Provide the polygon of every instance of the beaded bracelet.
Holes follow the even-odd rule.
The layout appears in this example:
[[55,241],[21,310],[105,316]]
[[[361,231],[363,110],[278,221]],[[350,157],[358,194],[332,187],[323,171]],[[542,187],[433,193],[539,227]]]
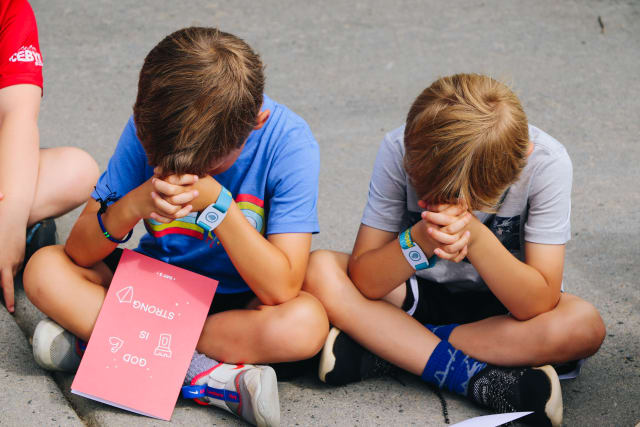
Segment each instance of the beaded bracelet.
[[[118,244],[125,243],[131,238],[133,233],[133,229],[126,235],[124,239],[120,240],[114,238],[110,234],[106,229],[102,220],[101,215],[107,210],[109,202],[116,202],[119,198],[115,192],[110,192],[103,200],[100,196],[96,201],[100,203],[100,208],[97,213],[97,217],[99,225],[104,236],[111,241]],[[95,191],[99,195],[98,191],[96,187],[94,187]]]

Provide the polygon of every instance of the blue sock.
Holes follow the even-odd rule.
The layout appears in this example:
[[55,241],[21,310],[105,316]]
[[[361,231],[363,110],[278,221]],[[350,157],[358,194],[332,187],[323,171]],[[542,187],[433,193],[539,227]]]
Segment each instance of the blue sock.
[[462,351],[454,349],[447,341],[441,341],[437,346],[430,357],[421,376],[424,381],[436,385],[440,388],[446,388],[455,393],[466,396],[468,383],[471,378],[487,366],[487,364],[476,360],[466,355]]
[[439,325],[425,324],[424,326],[437,336],[443,341],[448,341],[449,337],[451,333],[455,327],[460,325],[456,323],[445,325]]

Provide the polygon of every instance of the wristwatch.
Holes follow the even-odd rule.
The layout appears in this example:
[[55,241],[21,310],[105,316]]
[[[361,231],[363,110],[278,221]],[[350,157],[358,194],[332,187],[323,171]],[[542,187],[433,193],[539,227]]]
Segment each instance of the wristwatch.
[[203,228],[207,232],[214,230],[222,222],[225,217],[232,200],[233,200],[231,193],[223,186],[216,202],[210,205],[199,214],[196,220],[196,224]]
[[431,268],[436,264],[438,256],[434,255],[429,259],[417,243],[412,240],[411,235],[411,226],[403,232],[398,235],[398,237],[403,254],[409,263],[416,271]]

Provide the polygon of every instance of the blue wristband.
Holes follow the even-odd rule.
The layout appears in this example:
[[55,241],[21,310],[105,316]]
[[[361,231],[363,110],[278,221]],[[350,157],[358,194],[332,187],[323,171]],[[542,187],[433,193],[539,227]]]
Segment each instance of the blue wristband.
[[101,217],[102,211],[98,211],[97,213],[97,217],[100,228],[106,238],[115,243],[119,244],[127,242],[132,236],[133,232],[133,229],[129,231],[129,232],[125,237],[123,240],[119,240],[112,237],[105,227]]
[[437,256],[433,255],[429,260],[418,244],[413,241],[411,237],[411,228],[407,228],[404,232],[400,233],[398,237],[403,254],[411,266],[417,271],[427,269],[433,267],[437,261]]
[[222,222],[225,217],[233,198],[230,192],[223,186],[216,202],[210,205],[197,216],[196,223],[197,224],[208,232],[213,230]]

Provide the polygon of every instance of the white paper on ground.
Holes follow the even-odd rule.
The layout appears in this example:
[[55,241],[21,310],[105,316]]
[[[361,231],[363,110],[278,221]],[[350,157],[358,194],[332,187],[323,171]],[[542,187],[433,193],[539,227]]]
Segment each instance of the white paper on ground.
[[534,411],[529,411],[525,412],[518,412],[489,415],[471,418],[456,424],[450,427],[493,427],[501,425],[515,420],[525,416],[532,413]]

